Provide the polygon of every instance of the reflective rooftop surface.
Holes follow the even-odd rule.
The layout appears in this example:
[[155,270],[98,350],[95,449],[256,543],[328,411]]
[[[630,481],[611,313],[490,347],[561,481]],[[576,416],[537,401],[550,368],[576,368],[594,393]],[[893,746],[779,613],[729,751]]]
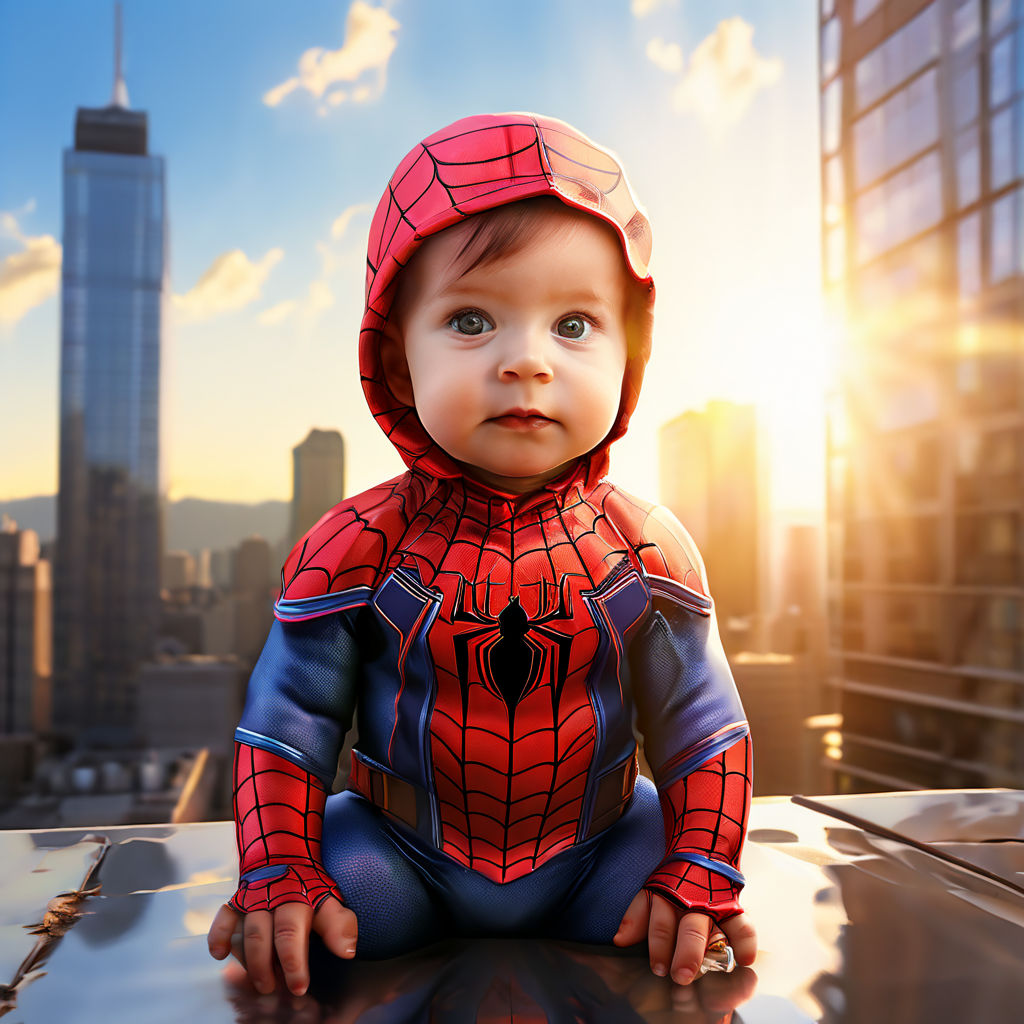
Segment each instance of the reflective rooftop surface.
[[[205,932],[218,906],[233,892],[235,865],[232,823],[0,833],[0,1017],[27,1024],[129,1021],[199,1024],[276,1021],[393,1024],[400,1022],[754,1022],[781,1024],[811,1021],[916,1024],[1019,1021],[1024,1003],[1024,891],[1024,845],[1021,828],[1024,793],[944,792],[822,799],[822,811],[780,798],[756,799],[743,865],[748,881],[744,904],[758,928],[760,949],[756,966],[728,975],[710,975],[685,990],[651,975],[642,947],[624,951],[531,940],[492,940],[439,945],[396,961],[340,963],[324,955],[315,957],[310,995],[257,995],[236,963],[216,963],[207,954]],[[928,851],[956,847],[957,863]],[[901,830],[920,847],[895,837]]]

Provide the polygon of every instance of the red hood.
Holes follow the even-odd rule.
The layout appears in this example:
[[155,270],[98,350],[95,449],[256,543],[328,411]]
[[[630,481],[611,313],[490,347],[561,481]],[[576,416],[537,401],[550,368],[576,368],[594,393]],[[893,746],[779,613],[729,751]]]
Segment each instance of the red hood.
[[414,408],[399,401],[388,388],[380,359],[380,339],[392,305],[397,275],[424,239],[474,214],[526,198],[551,195],[610,224],[618,234],[631,275],[648,290],[648,301],[636,338],[631,338],[618,415],[610,434],[588,455],[587,480],[591,485],[607,472],[609,444],[624,433],[637,400],[650,348],[654,287],[647,269],[652,246],[649,222],[633,197],[624,173],[614,156],[562,121],[527,113],[477,115],[462,119],[426,138],[401,161],[376,209],[369,234],[365,309],[360,332],[359,361],[364,392],[371,412],[411,469],[444,479],[463,476],[460,466],[427,435]]

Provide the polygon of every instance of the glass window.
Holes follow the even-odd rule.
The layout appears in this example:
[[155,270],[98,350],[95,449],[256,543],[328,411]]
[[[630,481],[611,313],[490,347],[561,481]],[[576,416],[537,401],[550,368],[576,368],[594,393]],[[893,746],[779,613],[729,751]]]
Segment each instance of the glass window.
[[821,75],[823,81],[832,77],[839,68],[841,35],[840,22],[838,18],[833,18],[824,25],[822,30],[821,47]]
[[855,69],[856,100],[858,109],[862,108],[870,104],[885,91],[883,56],[881,49],[875,49],[857,62]]
[[919,373],[912,377],[877,381],[877,427],[883,431],[893,431],[934,421],[938,417],[940,400],[939,390],[935,379]]
[[883,0],[854,0],[854,22],[858,23],[866,18],[876,10],[881,4]]
[[935,224],[942,216],[941,170],[938,154],[933,152],[927,154],[909,167],[874,188],[868,190],[859,197],[856,204],[857,230],[857,262],[863,262],[896,245]]
[[866,55],[858,62],[855,69],[856,101],[858,109],[865,107],[913,75],[938,56],[940,49],[940,25],[936,5],[932,3],[877,48]]
[[993,37],[1009,23],[1014,15],[1015,0],[990,0],[989,7],[989,34]]
[[991,207],[990,242],[990,283],[997,283],[1013,275],[1017,267],[1017,204],[1018,190],[995,201]]
[[990,124],[990,188],[997,191],[1014,178],[1013,115],[1013,109],[1008,107],[992,116]]
[[886,249],[886,216],[884,186],[880,185],[865,192],[856,200],[857,262],[864,262]]
[[906,161],[915,154],[935,143],[939,137],[938,82],[937,72],[933,69],[923,74],[882,104],[861,117],[854,125],[855,178],[858,185],[863,186],[875,180],[891,168]]
[[957,232],[957,260],[960,294],[965,297],[975,296],[981,289],[981,227],[980,214],[976,212],[960,220]]
[[[889,42],[895,55],[903,56],[905,66],[895,62],[895,67],[891,68],[890,74],[892,86],[913,74],[939,55],[941,42],[940,35],[940,26],[937,5],[932,3],[893,36]],[[899,53],[902,41],[903,53]]]
[[962,208],[975,202],[980,197],[980,150],[978,140],[978,128],[974,127],[961,134],[956,141],[956,186],[958,206]]
[[939,136],[938,79],[937,72],[933,69],[926,72],[912,82],[906,92],[905,123],[904,128],[899,137],[900,141],[896,149],[894,163],[901,162],[937,141]]
[[1014,105],[1013,125],[1014,141],[1014,177],[1024,177],[1024,99],[1018,99]]
[[824,218],[826,225],[834,225],[842,222],[844,218],[845,196],[842,162],[839,156],[833,156],[824,163]]
[[1013,34],[1007,34],[996,42],[992,47],[990,55],[990,74],[989,103],[991,107],[997,107],[1011,97],[1013,89]]
[[863,116],[854,124],[854,151],[855,179],[858,186],[863,186],[880,177],[886,168],[884,129],[885,106],[883,105]]
[[954,49],[958,49],[966,45],[976,38],[980,31],[980,7],[979,0],[962,0],[954,6],[952,24],[952,45]]
[[831,283],[841,280],[845,273],[845,228],[841,223],[827,230],[825,251],[826,261],[826,279]]
[[822,149],[825,154],[831,154],[838,149],[841,131],[841,78],[836,78],[826,88],[823,93],[822,132]]
[[900,191],[908,194],[908,222],[905,237],[919,232],[937,222],[942,217],[941,165],[937,153],[930,153],[911,166],[905,174],[909,175],[909,181]]
[[976,61],[972,61],[955,76],[953,86],[953,117],[955,127],[960,128],[975,120],[979,111],[979,69]]

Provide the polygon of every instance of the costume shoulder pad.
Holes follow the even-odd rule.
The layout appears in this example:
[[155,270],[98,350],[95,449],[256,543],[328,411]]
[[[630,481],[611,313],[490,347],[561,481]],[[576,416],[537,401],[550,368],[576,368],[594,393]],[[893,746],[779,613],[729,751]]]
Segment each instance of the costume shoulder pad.
[[280,596],[275,605],[275,616],[284,621],[297,621],[331,613],[366,603],[378,582],[394,544],[408,524],[404,513],[406,506],[406,474],[339,503],[327,512],[295,545],[282,567]]
[[615,523],[631,545],[647,576],[653,594],[661,592],[683,602],[704,614],[709,614],[712,606],[705,568],[696,544],[685,528],[667,507],[642,501],[615,488],[606,501],[606,507],[614,507]]

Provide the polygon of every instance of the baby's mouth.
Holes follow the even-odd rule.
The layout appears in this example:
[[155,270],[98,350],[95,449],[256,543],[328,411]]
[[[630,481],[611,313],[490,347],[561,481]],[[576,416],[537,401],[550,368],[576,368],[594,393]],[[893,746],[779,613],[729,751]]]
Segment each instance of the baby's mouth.
[[527,410],[516,408],[507,411],[495,417],[491,418],[487,421],[508,429],[522,431],[531,431],[540,429],[555,422],[538,410],[532,409]]

